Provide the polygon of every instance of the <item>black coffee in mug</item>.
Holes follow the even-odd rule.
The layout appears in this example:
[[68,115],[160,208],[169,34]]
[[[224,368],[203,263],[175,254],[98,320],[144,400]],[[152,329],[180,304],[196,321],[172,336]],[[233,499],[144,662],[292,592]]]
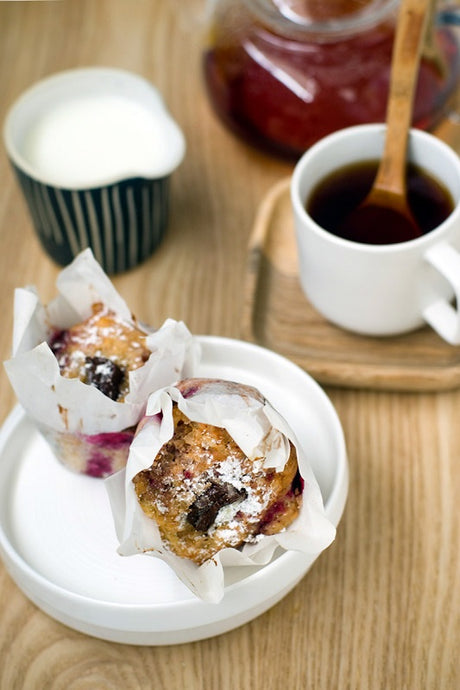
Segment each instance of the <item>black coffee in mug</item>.
[[[372,209],[365,232],[356,237],[347,220],[369,193],[376,175],[379,161],[371,160],[347,165],[334,171],[321,180],[313,190],[306,202],[306,210],[316,223],[329,232],[339,237],[368,244],[390,244],[404,242],[413,238],[407,234],[407,224],[394,212],[388,213],[376,208]],[[442,183],[416,165],[409,163],[407,169],[407,189],[409,206],[422,234],[426,234],[441,224],[454,209],[454,202],[450,193]]]

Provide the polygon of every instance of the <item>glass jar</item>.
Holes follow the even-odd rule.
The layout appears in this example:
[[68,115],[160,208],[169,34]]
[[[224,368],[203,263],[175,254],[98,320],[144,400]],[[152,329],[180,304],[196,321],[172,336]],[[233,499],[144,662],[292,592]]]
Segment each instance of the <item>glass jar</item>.
[[[386,112],[395,25],[399,0],[259,0],[214,0],[207,45],[203,57],[204,79],[211,103],[220,119],[234,132],[248,142],[267,151],[293,159],[297,158],[315,141],[333,131],[353,124],[384,121]],[[414,127],[431,129],[443,115],[446,104],[458,85],[460,70],[459,46],[454,32],[446,26],[435,26],[434,42],[440,63],[425,59],[421,63],[414,107]]]

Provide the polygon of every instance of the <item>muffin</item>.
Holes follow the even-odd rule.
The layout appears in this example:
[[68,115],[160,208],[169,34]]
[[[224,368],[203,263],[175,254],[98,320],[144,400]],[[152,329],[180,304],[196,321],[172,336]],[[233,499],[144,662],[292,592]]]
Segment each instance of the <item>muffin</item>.
[[[150,468],[139,472],[133,479],[136,494],[140,505],[145,514],[156,522],[164,544],[179,557],[187,558],[200,565],[220,550],[227,547],[239,548],[243,543],[254,541],[260,535],[274,534],[288,527],[298,515],[302,498],[302,486],[295,447],[291,443],[288,461],[282,470],[264,467],[264,457],[249,459],[224,428],[192,421],[174,403],[173,410],[174,432],[172,438],[161,447]],[[181,382],[177,387],[181,392],[190,382]],[[245,386],[245,392],[253,392]]]
[[[297,517],[302,503],[302,480],[300,476],[295,446],[287,438],[287,456],[282,467],[272,467],[262,449],[248,456],[228,430],[223,426],[199,420],[199,414],[192,420],[180,407],[179,401],[174,401],[171,409],[173,428],[172,435],[152,458],[151,466],[135,474],[132,480],[138,502],[144,514],[155,522],[165,547],[180,558],[187,558],[199,566],[226,547],[240,549],[245,543],[254,543],[264,535],[272,535],[286,529]],[[175,384],[175,390],[184,401],[190,401],[214,395],[228,400],[233,398],[245,404],[245,399],[260,406],[265,404],[262,396],[255,388],[237,383],[215,379],[188,379]],[[139,424],[141,430],[148,418]]]
[[5,363],[7,373],[19,401],[50,445],[57,459],[70,469],[95,477],[105,477],[125,467],[136,427],[145,412],[147,399],[152,392],[192,373],[199,358],[199,347],[184,323],[168,319],[157,329],[141,326],[89,250],[85,250],[68,266],[59,273],[57,281],[58,295],[49,305],[42,305],[34,288],[20,288],[15,291],[13,357]]
[[249,385],[217,378],[183,378],[178,383],[159,389],[149,396],[144,416],[138,425],[125,469],[105,480],[119,545],[118,553],[124,557],[138,554],[160,559],[169,565],[177,577],[199,598],[208,602],[220,602],[224,594],[227,568],[267,565],[279,549],[300,551],[310,558],[328,546],[334,538],[335,528],[326,517],[320,490],[304,448],[299,443],[289,423],[257,389]]
[[[129,373],[144,365],[148,360],[151,353],[146,344],[148,334],[134,322],[129,322],[99,302],[92,305],[92,314],[86,319],[66,329],[54,332],[48,344],[58,363],[61,376],[70,379],[78,379],[83,383],[94,387],[111,400],[122,403],[129,392]],[[71,469],[95,477],[105,477],[125,466],[129,450],[135,431],[135,426],[117,432],[86,435],[78,433],[52,433],[44,428],[44,433],[57,456]]]

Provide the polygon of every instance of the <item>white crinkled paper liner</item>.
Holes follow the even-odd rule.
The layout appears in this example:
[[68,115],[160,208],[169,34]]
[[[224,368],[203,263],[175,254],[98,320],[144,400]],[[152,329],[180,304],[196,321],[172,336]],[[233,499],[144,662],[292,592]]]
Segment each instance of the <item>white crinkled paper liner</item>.
[[[266,400],[247,396],[248,387],[241,385],[242,395],[230,394],[224,382],[217,382],[208,389],[199,391],[192,397],[184,398],[174,385],[151,394],[147,407],[147,418],[143,421],[131,446],[126,468],[105,480],[110,500],[117,536],[120,542],[119,553],[124,556],[141,553],[162,559],[169,564],[181,581],[199,598],[211,602],[220,602],[224,593],[224,566],[263,566],[271,560],[277,547],[299,551],[316,558],[335,538],[335,528],[325,515],[321,493],[303,448],[298,443],[293,432],[287,423]],[[299,515],[287,529],[275,535],[263,536],[258,542],[245,544],[241,550],[230,548],[223,549],[200,566],[187,559],[178,557],[164,546],[156,522],[146,516],[139,505],[132,481],[137,473],[150,467],[159,450],[173,435],[172,402],[177,402],[180,410],[191,420],[225,428],[248,457],[253,458],[266,456],[265,466],[282,469],[289,458],[289,438],[296,447],[300,473],[304,481],[303,500]]]
[[35,288],[18,288],[15,292],[13,342],[13,357],[5,363],[6,371],[19,402],[38,425],[59,432],[76,432],[88,435],[121,431],[136,424],[145,411],[146,400],[152,391],[170,384],[185,376],[192,376],[199,359],[199,346],[183,322],[167,319],[157,331],[141,326],[148,334],[146,343],[152,354],[144,365],[129,374],[129,393],[123,402],[113,401],[93,386],[86,385],[77,379],[68,379],[60,375],[58,363],[47,342],[56,330],[62,330],[81,322],[91,315],[93,303],[101,302],[123,319],[134,323],[130,310],[88,248],[78,255],[72,263],[59,273],[56,283],[58,296],[47,306],[41,304]]

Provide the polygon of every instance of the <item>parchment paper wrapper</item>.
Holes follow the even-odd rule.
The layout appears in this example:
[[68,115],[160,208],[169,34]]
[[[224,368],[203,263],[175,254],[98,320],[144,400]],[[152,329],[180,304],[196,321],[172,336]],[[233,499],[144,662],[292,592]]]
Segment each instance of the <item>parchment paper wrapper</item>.
[[142,329],[148,333],[146,344],[152,353],[145,364],[129,374],[129,392],[122,403],[111,400],[95,387],[74,379],[65,378],[60,373],[57,360],[47,343],[55,332],[79,323],[91,316],[93,304],[100,302],[131,324],[135,323],[127,305],[88,249],[84,251],[57,276],[57,296],[47,307],[41,303],[34,287],[18,288],[15,292],[13,342],[13,357],[5,363],[5,368],[18,400],[46,438],[61,461],[73,470],[96,476],[105,476],[125,466],[135,426],[144,413],[148,397],[151,392],[192,374],[199,360],[199,346],[183,323],[168,319],[157,331],[143,325]]
[[[176,386],[170,386],[151,394],[147,407],[147,417],[143,419],[131,447],[126,468],[106,480],[117,536],[120,542],[119,553],[125,556],[141,553],[162,559],[169,564],[179,578],[197,597],[210,602],[219,602],[224,594],[224,566],[258,566],[267,564],[272,558],[277,547],[296,550],[315,557],[335,539],[335,528],[325,516],[321,493],[304,449],[299,445],[292,430],[287,423],[255,389],[240,384],[238,393],[224,381],[198,380],[198,387],[184,397]],[[176,556],[163,543],[155,521],[147,517],[138,503],[132,480],[137,473],[150,467],[161,446],[173,436],[172,402],[177,402],[180,410],[191,420],[225,428],[237,444],[250,459],[265,457],[264,467],[283,469],[289,457],[289,439],[296,447],[300,473],[304,481],[302,508],[297,518],[287,529],[275,535],[261,536],[258,542],[245,544],[242,549],[224,548],[200,566],[189,560]],[[239,508],[244,511],[244,502]]]

